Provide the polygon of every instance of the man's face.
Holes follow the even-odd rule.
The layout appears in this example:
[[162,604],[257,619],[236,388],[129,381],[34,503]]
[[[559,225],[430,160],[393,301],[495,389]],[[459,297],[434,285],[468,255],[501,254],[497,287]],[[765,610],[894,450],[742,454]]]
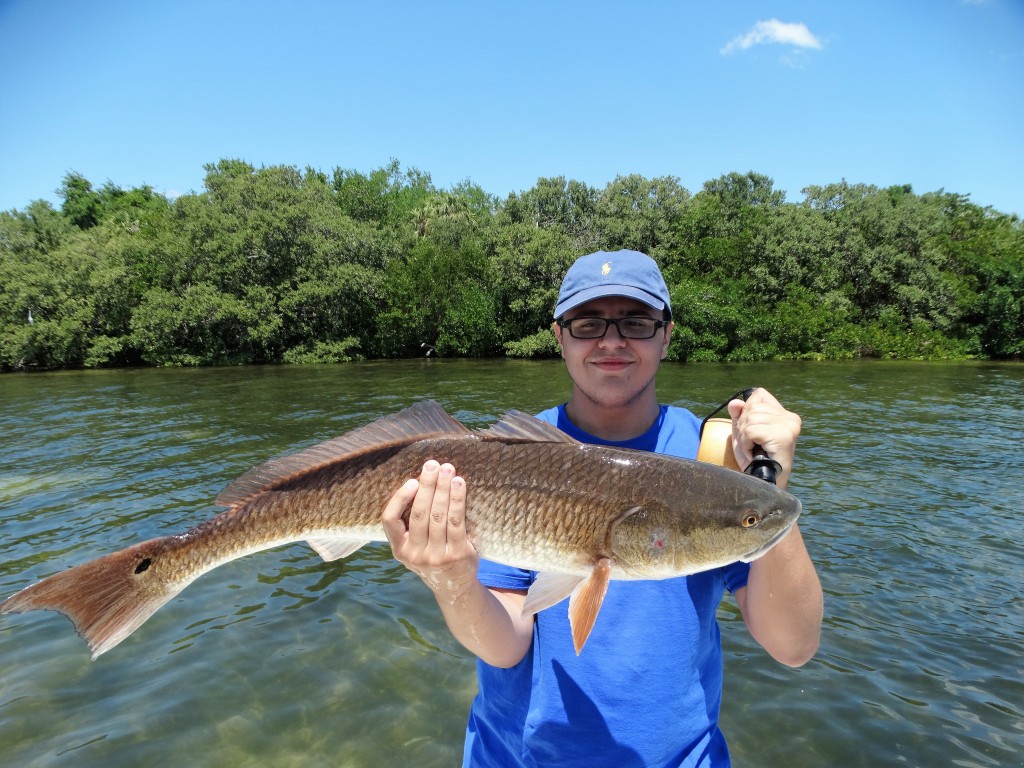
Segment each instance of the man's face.
[[[553,327],[576,391],[596,404],[608,407],[623,407],[633,402],[649,389],[653,389],[653,381],[659,364],[667,352],[672,325],[657,330],[651,339],[624,339],[615,326],[609,325],[604,338],[587,340],[572,338],[567,328],[562,328],[556,323]],[[565,320],[581,317],[616,318],[639,316],[661,319],[663,314],[638,301],[622,297],[608,297],[589,302],[565,313]]]

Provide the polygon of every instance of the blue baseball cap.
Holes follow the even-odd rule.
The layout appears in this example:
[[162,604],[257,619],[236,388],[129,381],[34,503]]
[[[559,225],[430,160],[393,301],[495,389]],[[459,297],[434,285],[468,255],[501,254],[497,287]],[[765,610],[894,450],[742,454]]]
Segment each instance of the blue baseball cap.
[[671,318],[671,310],[668,288],[655,261],[645,254],[634,250],[620,250],[612,252],[600,251],[579,257],[571,266],[563,279],[554,313],[556,319],[575,307],[595,299],[612,296],[625,297],[637,300],[659,311],[666,310]]

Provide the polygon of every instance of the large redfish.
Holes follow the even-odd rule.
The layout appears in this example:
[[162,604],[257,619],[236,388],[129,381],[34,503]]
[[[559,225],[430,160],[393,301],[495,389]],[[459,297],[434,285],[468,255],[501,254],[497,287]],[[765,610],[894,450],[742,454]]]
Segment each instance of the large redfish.
[[609,579],[655,579],[684,575],[760,556],[791,529],[801,510],[798,499],[770,484],[721,467],[661,455],[581,444],[552,426],[523,413],[511,412],[486,430],[472,432],[433,402],[422,402],[342,436],[254,468],[226,488],[215,502],[230,509],[181,534],[156,538],[62,571],[18,592],[0,604],[0,614],[47,608],[67,614],[96,657],[114,647],[201,574],[239,557],[295,541],[306,540],[327,561],[347,556],[368,542],[386,540],[379,517],[390,496],[430,458],[452,463],[467,482],[466,532],[481,557],[541,573],[527,595],[525,614],[534,614],[570,596],[569,613],[577,654],[582,648],[597,618]]

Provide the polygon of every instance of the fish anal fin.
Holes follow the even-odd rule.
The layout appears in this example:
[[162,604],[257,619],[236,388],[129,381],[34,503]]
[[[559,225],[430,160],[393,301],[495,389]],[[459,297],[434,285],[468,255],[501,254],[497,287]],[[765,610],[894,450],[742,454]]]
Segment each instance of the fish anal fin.
[[353,457],[367,451],[391,445],[410,443],[416,440],[443,435],[470,434],[470,430],[445,411],[436,401],[420,401],[401,411],[384,417],[364,426],[296,453],[271,460],[250,470],[228,485],[216,498],[215,503],[220,506],[235,506],[264,491],[279,485],[284,481],[336,461]]
[[529,442],[536,442],[581,444],[578,441],[560,430],[555,426],[523,412],[512,410],[503,415],[499,421],[487,428],[476,433],[485,439],[496,439]]
[[577,575],[548,572],[541,572],[529,589],[524,603],[522,613],[523,617],[535,614],[560,602],[571,595],[585,577]]
[[595,563],[594,569],[590,576],[580,584],[572,594],[569,605],[569,618],[575,652],[579,655],[591,632],[595,623],[609,585],[612,566],[612,560],[606,557],[600,557]]
[[308,544],[318,553],[323,560],[329,562],[341,559],[350,555],[369,542],[364,540],[355,540],[343,538],[319,538],[308,540]]

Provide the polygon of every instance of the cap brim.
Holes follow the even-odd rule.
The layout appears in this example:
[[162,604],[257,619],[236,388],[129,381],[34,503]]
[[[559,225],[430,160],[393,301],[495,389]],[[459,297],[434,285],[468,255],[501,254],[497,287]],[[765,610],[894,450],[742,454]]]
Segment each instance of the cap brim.
[[565,299],[555,307],[554,317],[559,318],[567,312],[583,304],[593,300],[609,297],[624,297],[637,300],[658,311],[662,311],[666,308],[663,302],[645,291],[632,286],[611,284],[592,287],[579,292]]

